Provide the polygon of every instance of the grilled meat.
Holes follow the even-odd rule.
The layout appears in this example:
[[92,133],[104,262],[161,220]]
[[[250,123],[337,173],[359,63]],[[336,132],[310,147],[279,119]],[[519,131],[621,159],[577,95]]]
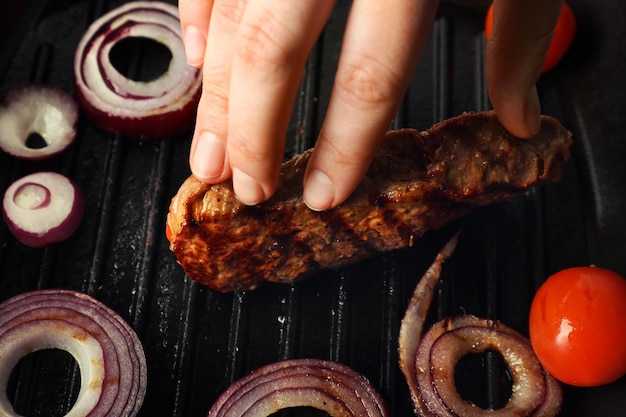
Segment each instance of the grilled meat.
[[529,187],[559,178],[562,166],[569,157],[571,134],[555,119],[544,115],[539,134],[527,141],[513,137],[501,125],[493,112],[466,113],[439,123],[424,132],[408,129],[389,132],[378,150],[364,179],[350,198],[337,208],[322,212],[311,211],[302,201],[302,183],[306,164],[311,154],[310,150],[284,163],[281,172],[279,189],[269,201],[256,206],[245,206],[236,199],[230,182],[213,185],[201,183],[192,176],[186,180],[172,201],[167,219],[167,233],[171,249],[190,278],[221,292],[239,289],[252,289],[265,281],[289,283],[323,268],[337,268],[379,253],[409,246],[414,239],[468,213],[474,207],[501,201],[523,192]]

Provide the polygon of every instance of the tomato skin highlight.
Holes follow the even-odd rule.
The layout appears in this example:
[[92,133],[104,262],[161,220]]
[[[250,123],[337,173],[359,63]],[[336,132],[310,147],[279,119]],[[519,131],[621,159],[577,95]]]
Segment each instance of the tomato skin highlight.
[[537,292],[531,305],[529,320],[529,333],[532,346],[538,358],[546,370],[556,378],[567,384],[579,386],[594,386],[603,385],[614,381],[626,374],[626,281],[621,275],[603,268],[590,266],[564,269],[549,277]]
[[[577,25],[575,16],[571,8],[564,2],[557,22],[547,55],[542,68],[541,72],[544,73],[555,67],[570,47],[575,35]],[[488,40],[491,34],[493,26],[493,2],[488,9],[485,20],[485,36]]]

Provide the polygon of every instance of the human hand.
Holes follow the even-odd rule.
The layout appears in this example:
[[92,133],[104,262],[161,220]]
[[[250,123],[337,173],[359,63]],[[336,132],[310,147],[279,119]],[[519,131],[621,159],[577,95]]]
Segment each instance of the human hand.
[[[219,183],[231,175],[236,196],[245,204],[256,204],[270,197],[276,189],[290,114],[307,57],[330,15],[334,0],[277,1],[273,0],[180,0],[179,7],[188,61],[195,66],[203,66],[203,90],[190,155],[192,173],[203,182]],[[304,199],[311,208],[321,210],[336,206],[347,198],[361,180],[400,103],[428,38],[437,7],[437,1],[393,0],[358,0],[353,3],[345,33],[341,56],[327,114],[305,176]]]
[[[190,165],[193,173],[200,181],[218,184],[232,175],[235,194],[245,204],[256,204],[269,198],[276,190],[289,118],[306,59],[328,18],[334,4],[332,0],[275,1],[261,0],[180,0],[179,6],[188,62],[203,69],[203,92],[198,109],[198,116],[190,153]],[[327,114],[305,175],[303,197],[311,209],[322,210],[334,207],[347,199],[363,177],[378,145],[390,123],[415,69],[429,35],[438,5],[436,1],[397,0],[393,1],[357,0],[353,5],[347,25],[338,69]],[[487,79],[494,107],[504,125],[513,133],[521,137],[528,137],[539,128],[539,102],[534,88],[558,13],[561,0],[516,2],[496,0],[499,4],[494,10],[494,31],[487,47]]]

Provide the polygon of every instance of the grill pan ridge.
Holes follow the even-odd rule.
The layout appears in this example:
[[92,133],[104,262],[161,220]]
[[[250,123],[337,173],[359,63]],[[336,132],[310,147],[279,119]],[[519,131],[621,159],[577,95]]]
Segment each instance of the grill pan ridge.
[[[478,209],[467,217],[415,241],[414,247],[386,254],[337,270],[324,270],[292,285],[268,284],[252,292],[217,293],[188,280],[168,249],[164,228],[169,201],[188,174],[189,136],[139,142],[100,130],[81,117],[76,142],[63,153],[45,161],[19,161],[0,153],[0,185],[4,191],[13,180],[35,171],[54,170],[73,178],[85,193],[87,208],[81,228],[69,240],[41,249],[27,248],[13,239],[3,222],[0,226],[0,301],[23,292],[41,288],[68,288],[89,293],[116,311],[135,329],[145,348],[149,374],[147,396],[139,415],[205,416],[213,402],[230,383],[262,365],[286,358],[313,357],[342,361],[366,376],[382,395],[392,416],[412,416],[408,390],[397,364],[397,337],[401,319],[414,286],[446,239],[459,228],[464,229],[456,253],[446,264],[428,321],[465,312],[500,320],[526,334],[528,310],[534,292],[549,274],[572,265],[595,263],[626,275],[626,196],[622,184],[626,176],[625,118],[626,28],[618,19],[626,15],[626,6],[617,1],[570,0],[580,23],[572,49],[556,69],[542,77],[538,84],[543,111],[560,119],[574,133],[573,155],[562,182],[531,191],[508,202]],[[489,109],[484,69],[483,1],[443,1],[426,51],[391,128],[409,127],[424,129],[442,119],[468,111]],[[75,47],[88,24],[125,0],[27,0],[15,5],[0,5],[0,92],[24,83],[48,83],[73,93],[72,62]],[[288,131],[285,159],[313,146],[325,115],[351,2],[340,0],[306,65]],[[76,364],[66,352],[47,350],[25,357],[11,375],[9,396],[18,411],[27,417],[62,416],[71,408],[81,382]],[[500,407],[510,391],[506,370],[496,354],[465,359],[457,369],[458,386],[463,396],[483,406]],[[566,387],[563,416],[626,416],[626,381],[622,380],[594,390]],[[128,51],[129,71],[140,75],[150,60],[140,48]],[[324,415],[308,409],[281,411],[280,416]]]

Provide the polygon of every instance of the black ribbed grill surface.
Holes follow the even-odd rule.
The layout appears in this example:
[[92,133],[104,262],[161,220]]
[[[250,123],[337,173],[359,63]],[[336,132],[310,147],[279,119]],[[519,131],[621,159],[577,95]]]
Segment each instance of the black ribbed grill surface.
[[[169,251],[163,229],[169,201],[188,174],[189,136],[141,142],[99,130],[82,118],[76,142],[64,153],[46,161],[19,161],[0,153],[0,189],[5,190],[12,181],[33,171],[54,170],[72,177],[86,194],[87,210],[79,232],[65,242],[42,249],[26,248],[12,238],[3,222],[0,226],[0,300],[37,288],[66,288],[88,292],[115,310],[135,328],[144,345],[149,369],[148,391],[140,416],[203,417],[219,394],[235,379],[267,363],[291,357],[316,357],[341,361],[367,376],[387,401],[392,416],[412,416],[408,391],[397,364],[397,338],[400,320],[415,284],[448,236],[460,227],[464,229],[458,249],[446,266],[429,320],[465,312],[501,320],[526,334],[527,313],[534,291],[547,275],[567,266],[594,263],[626,274],[626,193],[622,184],[626,176],[625,110],[626,34],[623,22],[626,8],[620,1],[571,0],[580,28],[572,49],[560,67],[540,79],[539,86],[544,112],[558,117],[575,135],[573,154],[561,183],[534,190],[509,202],[480,209],[457,223],[417,240],[414,247],[370,259],[341,270],[323,271],[293,285],[267,285],[251,292],[219,294],[189,281]],[[393,127],[427,128],[436,121],[471,110],[489,108],[484,77],[483,13],[477,2],[443,2],[429,44]],[[28,82],[49,83],[73,92],[72,61],[75,47],[90,22],[122,1],[62,0],[33,0],[10,6],[0,42],[0,91]],[[313,146],[328,100],[350,2],[340,0],[306,67],[287,138],[286,158]],[[80,382],[75,365],[65,352],[46,351],[26,357],[12,375],[9,395],[18,410],[28,416],[63,416],[71,406]],[[468,358],[456,371],[459,388],[465,397],[485,406],[499,406],[507,397],[510,385],[497,355]],[[626,416],[625,381],[596,389],[567,388],[563,416]],[[135,50],[129,59],[132,71],[142,74],[142,50]],[[309,415],[312,410],[301,410],[288,415]]]

